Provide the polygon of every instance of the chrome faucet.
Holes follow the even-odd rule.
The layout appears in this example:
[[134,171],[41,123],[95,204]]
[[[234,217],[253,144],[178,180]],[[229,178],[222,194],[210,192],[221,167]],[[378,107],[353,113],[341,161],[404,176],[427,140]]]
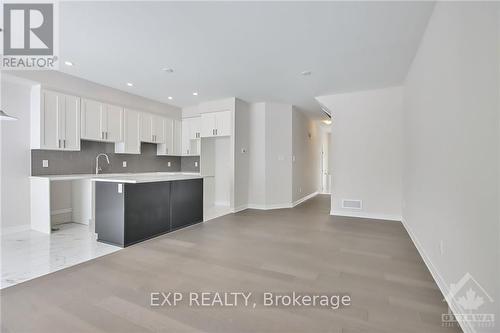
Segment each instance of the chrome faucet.
[[104,153],[101,153],[96,156],[96,165],[95,174],[99,174],[99,171],[103,171],[102,170],[99,166],[99,158],[100,156],[104,156],[105,157],[108,164],[109,165],[110,163],[108,155]]

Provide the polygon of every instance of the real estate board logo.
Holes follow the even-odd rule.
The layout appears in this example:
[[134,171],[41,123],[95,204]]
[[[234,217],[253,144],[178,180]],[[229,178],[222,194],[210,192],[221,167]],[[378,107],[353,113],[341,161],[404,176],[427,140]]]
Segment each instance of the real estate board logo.
[[467,323],[468,325],[485,328],[495,326],[495,313],[485,313],[482,309],[484,305],[494,302],[493,298],[486,291],[474,278],[470,273],[466,273],[457,284],[451,284],[449,292],[445,295],[445,299],[455,310],[449,309],[447,313],[442,313],[442,322],[443,326],[452,326],[461,323]]
[[28,69],[32,70],[41,69],[54,69],[57,64],[56,46],[55,3],[27,3],[16,2],[14,3],[3,3],[3,32],[2,69]]

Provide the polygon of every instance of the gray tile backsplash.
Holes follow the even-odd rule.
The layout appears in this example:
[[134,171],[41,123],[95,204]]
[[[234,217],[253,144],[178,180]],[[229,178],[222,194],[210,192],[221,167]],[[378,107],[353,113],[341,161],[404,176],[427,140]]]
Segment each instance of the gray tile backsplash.
[[[110,164],[108,165],[103,157],[100,158],[100,165],[102,169],[102,173],[120,173],[143,172],[156,172],[160,171],[171,172],[185,171],[186,172],[199,172],[199,168],[194,168],[196,158],[199,164],[199,157],[160,156],[156,156],[156,144],[141,143],[141,154],[114,154],[114,143],[108,143],[88,141],[81,140],[81,151],[73,151],[31,150],[31,169],[32,175],[82,174],[95,173],[95,157],[100,153],[105,153],[109,156]],[[49,164],[48,168],[43,168],[42,165],[43,160],[48,160]],[[123,161],[127,161],[127,167],[123,167]],[[171,167],[168,166],[168,162],[171,162]],[[189,162],[183,160],[187,158]]]
[[[198,156],[183,156],[181,159],[181,170],[185,172],[199,172],[200,170],[200,157]],[[197,165],[197,166],[194,165],[198,164]]]

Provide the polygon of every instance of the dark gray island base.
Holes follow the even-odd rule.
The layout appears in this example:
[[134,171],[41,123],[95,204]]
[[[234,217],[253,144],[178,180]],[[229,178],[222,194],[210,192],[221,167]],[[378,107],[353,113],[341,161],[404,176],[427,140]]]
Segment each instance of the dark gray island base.
[[100,181],[95,182],[95,225],[98,241],[124,247],[203,221],[203,178],[194,179],[135,183],[124,183]]

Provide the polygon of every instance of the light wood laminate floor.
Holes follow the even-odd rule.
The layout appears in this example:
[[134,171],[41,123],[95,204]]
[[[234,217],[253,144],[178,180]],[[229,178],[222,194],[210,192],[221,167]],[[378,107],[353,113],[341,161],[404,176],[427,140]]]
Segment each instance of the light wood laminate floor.
[[[448,311],[441,294],[401,223],[353,218],[329,217],[329,196],[320,195],[292,209],[264,211],[248,210],[219,218],[150,240],[111,254],[1,290],[1,332],[256,332],[459,332],[458,328],[441,328],[441,313]],[[173,307],[150,307],[150,293],[159,291],[248,291],[257,296],[263,292],[348,293],[352,299],[352,305],[338,310],[319,308],[264,307],[259,304],[255,307],[194,308],[184,305]]]

